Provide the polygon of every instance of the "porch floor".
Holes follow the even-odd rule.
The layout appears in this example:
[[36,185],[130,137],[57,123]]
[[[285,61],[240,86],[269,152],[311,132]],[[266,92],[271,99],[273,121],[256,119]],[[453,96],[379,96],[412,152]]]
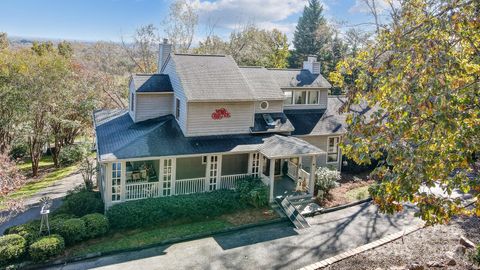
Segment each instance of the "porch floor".
[[309,194],[306,192],[301,192],[294,190],[296,189],[296,185],[293,179],[292,179],[288,176],[277,176],[275,177],[274,188],[274,197],[281,196],[293,197],[294,196],[299,196]]

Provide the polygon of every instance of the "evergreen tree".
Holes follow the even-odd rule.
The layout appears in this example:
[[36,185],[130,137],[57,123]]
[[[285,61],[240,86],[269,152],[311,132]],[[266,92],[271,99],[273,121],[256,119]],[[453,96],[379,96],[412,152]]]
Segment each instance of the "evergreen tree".
[[306,56],[314,54],[318,56],[324,44],[321,40],[317,38],[317,33],[320,26],[325,25],[326,21],[322,14],[323,10],[323,6],[321,5],[319,0],[309,0],[308,6],[305,6],[303,13],[299,20],[295,30],[293,43],[295,47],[295,51],[290,62],[290,66],[301,66],[302,61],[306,59]]

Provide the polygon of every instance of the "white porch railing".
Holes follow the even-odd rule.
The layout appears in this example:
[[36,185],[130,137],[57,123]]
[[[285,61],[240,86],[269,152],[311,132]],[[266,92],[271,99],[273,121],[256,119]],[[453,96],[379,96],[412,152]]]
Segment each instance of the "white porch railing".
[[204,192],[206,188],[206,177],[201,177],[203,178],[185,179],[175,180],[175,195],[180,195],[187,194]]
[[260,177],[263,183],[268,186],[270,185],[270,178],[262,173],[261,172],[261,177]]
[[[134,183],[126,184],[126,188],[125,201],[135,200],[153,197],[159,197],[162,195],[161,190],[161,182],[147,182],[145,183]],[[205,176],[200,178],[186,179],[181,179],[173,181],[175,185],[173,195],[180,195],[205,192],[208,191],[208,180]],[[220,180],[217,184],[217,189],[234,189],[238,180],[242,179],[249,176],[249,174],[236,174],[234,175],[229,175],[221,176]]]
[[289,160],[287,164],[288,166],[288,170],[287,175],[291,178],[296,180],[297,178],[298,180],[298,168],[296,164],[290,161]]
[[299,172],[299,179],[300,177],[303,181],[304,180],[308,181],[310,178],[310,173],[306,172],[304,169],[300,169]]
[[220,187],[220,189],[234,189],[236,186],[236,182],[240,179],[242,179],[249,176],[249,174],[238,174],[234,175],[229,175],[221,176]]
[[148,182],[144,183],[137,183],[127,184],[126,186],[125,201],[140,199],[160,196],[160,183],[158,182]]

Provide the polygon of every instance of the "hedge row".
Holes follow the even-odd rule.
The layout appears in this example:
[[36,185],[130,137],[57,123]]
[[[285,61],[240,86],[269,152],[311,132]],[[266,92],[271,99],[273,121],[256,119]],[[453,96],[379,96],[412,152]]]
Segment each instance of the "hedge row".
[[191,195],[181,195],[168,197],[152,198],[142,200],[126,202],[112,206],[107,212],[107,216],[111,227],[115,229],[138,228],[175,220],[175,219],[184,218],[194,221],[201,220],[211,217],[215,217],[226,213],[230,213],[246,207],[246,204],[241,201],[239,193],[231,190],[218,190],[210,192]]

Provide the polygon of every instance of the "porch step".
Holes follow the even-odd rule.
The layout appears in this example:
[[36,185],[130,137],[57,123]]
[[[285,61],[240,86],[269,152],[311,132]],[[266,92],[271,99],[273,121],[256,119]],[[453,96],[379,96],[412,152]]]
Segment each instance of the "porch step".
[[297,229],[300,229],[309,228],[310,226],[299,210],[285,197],[277,197],[275,200],[280,207]]

